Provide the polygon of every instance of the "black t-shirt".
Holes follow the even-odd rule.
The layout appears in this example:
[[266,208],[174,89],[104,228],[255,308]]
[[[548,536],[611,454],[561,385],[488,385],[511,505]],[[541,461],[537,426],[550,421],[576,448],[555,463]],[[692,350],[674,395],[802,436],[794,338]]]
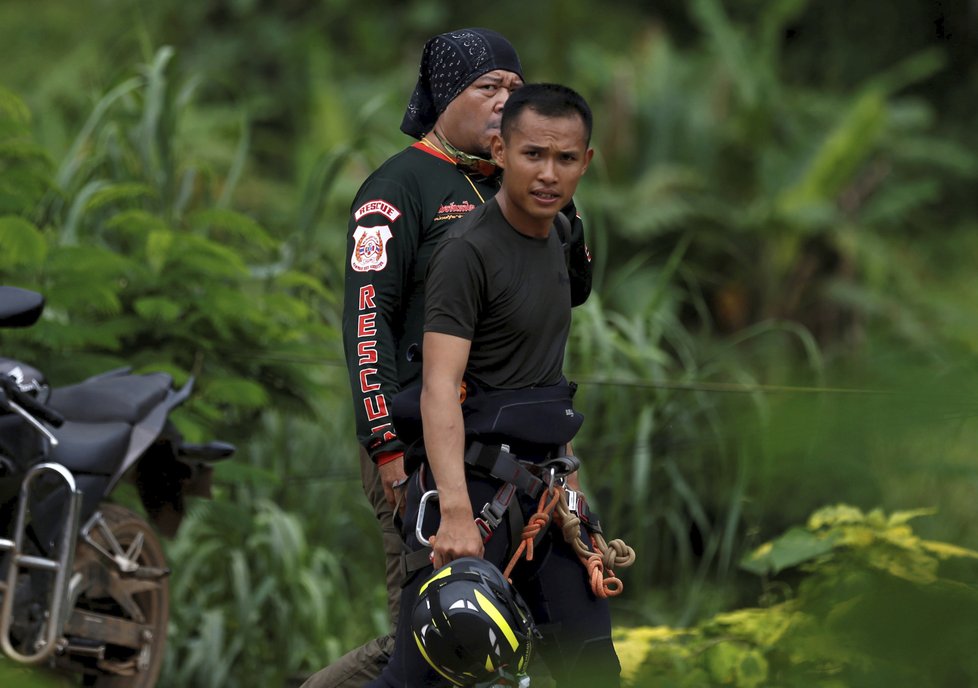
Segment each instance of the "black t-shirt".
[[472,342],[466,373],[481,385],[499,389],[514,389],[555,384],[561,379],[565,347],[571,320],[571,304],[568,272],[561,243],[554,229],[546,239],[528,237],[508,224],[495,199],[491,199],[451,227],[431,257],[426,279],[425,332],[436,332],[465,338]]

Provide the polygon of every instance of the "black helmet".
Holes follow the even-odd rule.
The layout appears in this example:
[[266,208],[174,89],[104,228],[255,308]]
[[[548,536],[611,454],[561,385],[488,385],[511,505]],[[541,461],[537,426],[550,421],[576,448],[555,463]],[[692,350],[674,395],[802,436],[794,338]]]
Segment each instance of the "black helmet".
[[510,678],[526,671],[531,649],[531,637],[536,634],[529,609],[498,568],[481,558],[465,557],[453,561],[433,573],[422,585],[412,615],[413,634],[421,654],[436,671],[456,685],[471,685],[494,678]]

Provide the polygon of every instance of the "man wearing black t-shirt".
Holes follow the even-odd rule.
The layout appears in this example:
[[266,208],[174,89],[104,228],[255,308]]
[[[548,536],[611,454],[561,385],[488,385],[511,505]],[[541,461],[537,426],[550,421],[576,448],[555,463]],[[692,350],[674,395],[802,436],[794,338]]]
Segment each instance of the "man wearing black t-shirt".
[[[504,176],[499,193],[450,229],[433,253],[426,278],[423,380],[420,405],[427,468],[414,473],[408,488],[406,516],[408,543],[418,545],[412,530],[423,491],[438,489],[438,515],[426,511],[424,527],[431,536],[430,564],[415,571],[402,596],[402,609],[412,609],[424,580],[437,568],[464,556],[483,557],[502,569],[510,553],[511,535],[503,522],[487,538],[476,522],[480,510],[503,483],[495,477],[467,469],[464,457],[469,441],[486,438],[474,430],[484,424],[478,413],[465,413],[459,389],[489,394],[505,393],[509,407],[546,389],[566,385],[561,372],[571,317],[567,267],[554,224],[558,211],[570,200],[594,153],[589,147],[592,114],[584,100],[568,88],[550,84],[532,84],[514,93],[504,106],[501,134],[493,137],[491,151]],[[570,545],[552,527],[539,543],[540,556],[515,565],[512,582],[528,604],[544,637],[539,649],[559,686],[617,686],[620,667],[611,640],[611,622],[607,602],[592,593],[587,574]],[[373,687],[449,685],[439,674],[437,661],[422,654],[412,634],[410,614],[405,611],[398,622],[394,657]],[[528,413],[522,424],[518,413],[503,432],[493,420],[493,438],[511,445],[518,458],[530,461],[571,440],[577,425],[553,428],[553,435],[544,438]],[[527,520],[535,510],[535,501],[521,496],[518,505]],[[496,420],[501,415],[495,408],[488,413]]]

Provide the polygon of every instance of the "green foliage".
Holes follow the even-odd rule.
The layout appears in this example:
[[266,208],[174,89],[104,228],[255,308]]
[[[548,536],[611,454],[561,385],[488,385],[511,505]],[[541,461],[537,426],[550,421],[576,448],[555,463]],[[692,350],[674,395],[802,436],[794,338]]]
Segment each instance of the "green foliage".
[[11,270],[27,266],[32,267],[40,264],[44,261],[47,251],[47,246],[41,233],[32,223],[20,217],[14,216],[0,217],[0,254],[2,254],[2,263],[0,269]]
[[0,683],[7,688],[66,688],[72,684],[69,679],[47,670],[25,667],[15,664],[5,657],[0,656]]
[[[763,576],[793,569],[805,574],[795,583],[768,581],[767,606],[719,614],[689,629],[658,627],[619,629],[615,637],[627,685],[693,686],[697,685],[778,686],[924,686],[969,685],[978,679],[978,665],[971,650],[978,636],[972,619],[978,610],[978,589],[974,582],[978,552],[914,536],[907,522],[932,511],[896,512],[888,516],[878,509],[868,514],[845,504],[814,512],[804,528],[794,528],[745,557],[744,567]],[[972,566],[941,572],[942,562],[970,562]]]
[[219,686],[281,685],[300,668],[310,672],[324,663],[323,638],[330,638],[334,656],[363,635],[383,632],[383,621],[361,613],[356,604],[358,597],[353,591],[359,583],[339,554],[309,543],[301,520],[268,500],[217,501],[201,507],[183,524],[180,538],[169,550],[174,561],[180,562],[172,577],[172,593],[175,603],[170,635],[175,650],[169,653],[161,686]]
[[[679,51],[665,33],[651,33],[639,38],[633,52],[622,55],[581,50],[579,74],[600,102],[611,102],[610,116],[599,117],[599,149],[606,158],[607,183],[582,186],[583,207],[599,214],[599,228],[617,238],[597,251],[616,269],[637,256],[648,267],[661,264],[675,245],[689,241],[682,272],[686,308],[697,308],[694,323],[726,333],[772,317],[795,320],[809,327],[821,341],[839,341],[862,317],[874,315],[851,300],[837,304],[827,285],[851,284],[859,288],[871,279],[874,289],[893,288],[909,295],[916,289],[904,257],[890,253],[884,261],[876,251],[896,235],[912,233],[939,200],[978,174],[978,159],[966,152],[952,160],[945,145],[932,147],[934,113],[926,103],[907,95],[907,87],[933,77],[942,67],[940,55],[928,50],[908,57],[845,93],[815,93],[791,81],[780,60],[787,47],[782,36],[809,2],[766,2],[751,25],[736,23],[717,0],[692,2],[692,15],[704,38],[697,50]],[[613,308],[623,310],[639,285],[621,285],[609,278]],[[903,201],[896,213],[879,214],[890,198]],[[907,151],[933,151],[910,161]]]
[[[288,361],[288,357],[312,356],[336,334],[318,324],[313,312],[322,292],[297,288],[297,274],[269,268],[280,260],[281,246],[251,217],[221,205],[206,161],[192,153],[183,137],[186,121],[193,121],[192,88],[175,80],[169,67],[173,51],[163,48],[141,73],[108,93],[97,104],[56,175],[33,200],[38,205],[22,209],[23,215],[0,216],[0,244],[6,281],[42,291],[49,302],[45,318],[37,327],[4,337],[7,355],[21,356],[45,370],[55,384],[63,384],[110,365],[169,371],[182,381],[192,374],[201,380],[196,394],[180,426],[196,439],[237,423],[241,429],[267,405],[308,413],[317,387],[315,378]],[[8,96],[5,130],[24,120],[18,101]],[[0,178],[19,179],[23,170],[11,167]],[[31,223],[30,216],[42,218],[40,226]]]
[[805,528],[796,528],[754,550],[741,563],[745,569],[762,576],[774,575],[787,568],[803,565],[803,570],[817,570],[826,577],[845,575],[848,569],[873,569],[914,583],[929,584],[937,581],[937,569],[940,561],[954,557],[978,558],[978,553],[953,545],[925,540],[914,535],[908,523],[915,518],[934,514],[937,510],[929,509],[894,513],[887,517],[880,509],[865,514],[857,508],[845,504],[821,509],[811,516]]
[[[0,217],[12,215],[30,215],[50,188],[51,162],[44,150],[32,140],[30,128],[31,119],[29,110],[23,100],[0,85]],[[12,239],[7,238],[5,244]],[[5,232],[13,231],[8,228]]]
[[[595,257],[596,293],[576,314],[566,365],[587,423],[574,446],[585,462],[585,488],[611,535],[624,537],[640,555],[613,610],[621,623],[686,625],[753,600],[752,580],[735,567],[741,553],[832,499],[897,508],[939,502],[942,511],[922,526],[941,539],[977,547],[972,521],[975,473],[971,361],[978,346],[977,288],[968,256],[975,255],[975,65],[967,34],[966,8],[940,6],[942,26],[925,3],[896,2],[884,13],[835,0],[614,2],[595,9],[581,0],[465,6],[434,0],[393,5],[375,0],[320,3],[51,1],[40,18],[27,0],[0,5],[0,40],[8,49],[0,79],[23,97],[0,88],[0,271],[6,281],[43,288],[50,302],[45,319],[29,332],[3,335],[4,351],[39,364],[57,385],[120,363],[198,377],[197,395],[180,423],[196,437],[220,431],[242,448],[219,472],[219,513],[199,512],[174,544],[176,572],[199,541],[203,568],[231,580],[231,563],[221,548],[220,509],[234,503],[240,530],[265,531],[270,520],[298,517],[308,553],[294,557],[317,571],[327,610],[357,610],[371,622],[323,627],[297,612],[316,642],[261,669],[220,659],[205,675],[205,652],[242,657],[234,636],[244,616],[232,584],[197,599],[197,582],[179,588],[173,603],[185,620],[172,638],[168,668],[187,681],[267,684],[322,665],[383,627],[376,527],[357,486],[349,395],[338,334],[348,202],[365,175],[407,140],[396,131],[424,38],[452,26],[490,25],[514,39],[530,79],[565,81],[586,94],[596,114],[596,157],[577,197]],[[716,621],[717,638],[733,626],[751,642],[691,651],[687,685],[733,680],[756,686],[786,663],[768,649],[799,612],[787,612],[759,637],[776,605]],[[809,529],[795,529],[772,545],[766,568],[788,577],[815,557],[840,556],[835,541]],[[258,589],[261,576],[296,579],[257,541],[238,547],[234,576]],[[347,588],[315,551],[371,553],[342,563],[343,574],[361,584]],[[295,637],[276,621],[275,634],[249,641],[284,648]],[[811,657],[846,653],[813,633]],[[881,567],[872,574],[915,585]]]
[[[351,462],[357,455],[352,434],[346,431],[353,419],[347,413],[315,421],[298,419],[279,414],[265,414],[254,441],[242,446],[233,460],[217,466],[215,481],[221,486],[215,504],[198,505],[167,550],[174,567],[171,601],[175,614],[162,686],[225,686],[284,685],[287,678],[312,673],[360,643],[385,632],[387,625],[384,584],[377,574],[384,566],[380,547],[371,546],[378,526],[363,496]],[[343,369],[337,367],[334,384],[345,384]],[[338,438],[323,447],[322,436]]]
[[[698,40],[683,46],[664,29],[637,34],[628,52],[583,45],[572,53],[576,84],[596,102],[596,161],[577,194],[596,257],[597,294],[576,313],[566,368],[582,386],[577,398],[587,421],[574,447],[585,460],[585,481],[607,524],[639,552],[635,577],[680,593],[644,594],[642,605],[621,604],[623,618],[689,624],[704,612],[735,604],[740,588],[733,565],[745,547],[838,495],[862,504],[880,500],[898,464],[949,461],[939,449],[914,458],[891,442],[894,425],[911,432],[937,434],[905,399],[922,392],[916,372],[936,359],[949,366],[974,340],[973,318],[939,283],[969,292],[973,281],[951,275],[919,249],[921,227],[935,227],[935,210],[978,174],[978,158],[950,141],[934,127],[938,113],[911,89],[934,78],[944,63],[940,53],[921,49],[839,91],[814,90],[787,69],[788,34],[815,3],[779,2],[746,5],[704,0],[689,5]],[[925,364],[908,357],[884,365],[886,352],[909,349],[929,358]],[[907,488],[897,504],[941,497]],[[893,392],[881,398],[843,391],[849,386]],[[859,423],[866,413],[877,419],[893,414],[887,425]],[[961,246],[966,229],[947,237],[947,245]]]

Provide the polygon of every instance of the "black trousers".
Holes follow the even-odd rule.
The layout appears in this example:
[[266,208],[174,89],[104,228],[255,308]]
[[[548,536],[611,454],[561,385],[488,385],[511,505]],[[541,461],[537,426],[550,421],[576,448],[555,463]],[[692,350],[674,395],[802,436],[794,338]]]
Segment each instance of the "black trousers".
[[[559,688],[619,687],[620,665],[611,640],[611,622],[608,604],[592,592],[585,569],[571,546],[565,542],[558,528],[552,523],[541,542],[536,546],[532,563],[523,559],[515,566],[511,576],[514,586],[527,603],[544,638],[535,644],[534,651],[540,653]],[[367,685],[375,688],[445,686],[452,685],[430,667],[419,652],[411,633],[411,619],[420,586],[434,570],[430,564],[408,576],[401,597],[401,613],[396,631],[394,655],[380,677]],[[409,483],[404,524],[404,538],[410,547],[421,547],[414,532],[420,499],[425,490],[435,489],[434,479],[424,466],[413,474]],[[485,547],[484,557],[502,570],[508,564],[512,539],[508,520],[504,518]],[[476,514],[491,500],[503,483],[467,469],[469,498]],[[422,533],[427,537],[436,533],[440,519],[436,501],[428,501]],[[527,522],[537,509],[539,501],[520,494],[519,505]]]

